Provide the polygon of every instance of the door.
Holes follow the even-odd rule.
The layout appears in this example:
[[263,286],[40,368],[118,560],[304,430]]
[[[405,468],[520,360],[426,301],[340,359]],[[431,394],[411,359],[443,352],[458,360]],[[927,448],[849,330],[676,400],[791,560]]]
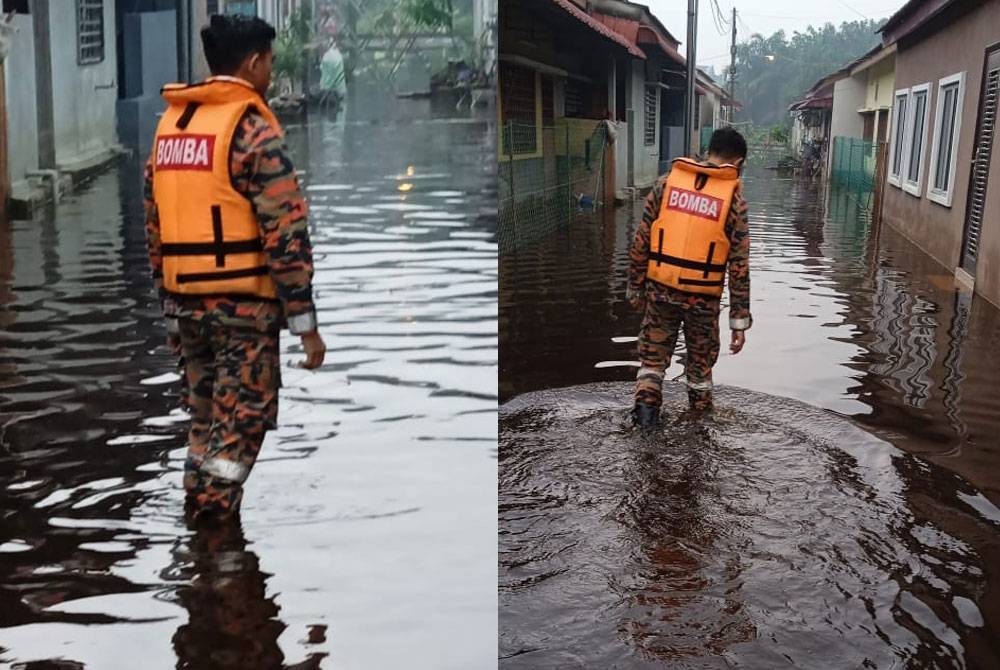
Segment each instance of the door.
[[970,190],[967,207],[961,262],[961,267],[974,277],[979,250],[980,237],[982,229],[993,141],[997,123],[998,101],[1000,97],[1000,50],[995,50],[987,56],[987,64],[984,75],[975,142],[974,146],[970,180]]

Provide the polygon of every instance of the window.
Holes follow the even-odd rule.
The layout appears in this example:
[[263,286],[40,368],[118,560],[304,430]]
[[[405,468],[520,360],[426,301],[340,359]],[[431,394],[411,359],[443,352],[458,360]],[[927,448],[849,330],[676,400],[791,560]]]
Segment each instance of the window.
[[650,146],[655,145],[656,140],[657,113],[659,93],[659,87],[655,84],[647,84],[645,89],[644,102],[644,146]]
[[568,118],[583,118],[585,115],[585,107],[586,87],[584,83],[573,79],[567,79],[565,83],[564,112],[564,116]]
[[931,148],[930,173],[927,189],[927,198],[947,207],[951,207],[954,188],[958,141],[960,133],[965,72],[941,79],[938,84],[934,132]]
[[533,70],[502,62],[499,71],[499,90],[501,121],[500,148],[501,155],[514,158],[541,157],[541,135],[542,105],[539,74]]
[[902,188],[913,195],[920,196],[926,140],[928,102],[930,83],[910,88],[910,98],[906,137],[907,142],[905,178]]
[[907,90],[896,91],[892,125],[892,143],[891,162],[888,181],[897,187],[901,186],[901,178],[905,145],[906,114],[908,95]]
[[12,12],[22,14],[29,14],[29,4],[28,0],[3,0],[2,5],[2,12],[5,14]]
[[78,64],[83,65],[99,63],[103,61],[105,56],[104,35],[104,13],[103,0],[77,0]]

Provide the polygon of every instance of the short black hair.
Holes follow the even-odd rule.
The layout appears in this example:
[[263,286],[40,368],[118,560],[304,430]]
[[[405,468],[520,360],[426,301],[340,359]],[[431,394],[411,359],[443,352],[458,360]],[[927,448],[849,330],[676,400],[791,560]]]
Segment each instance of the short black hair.
[[740,132],[731,126],[727,126],[714,131],[711,137],[708,149],[709,154],[725,158],[736,159],[742,158],[745,159],[747,155],[747,146],[746,141]]
[[273,41],[276,37],[276,31],[269,23],[257,17],[234,15],[217,15],[211,15],[209,25],[201,29],[201,37],[207,62],[213,75],[231,75],[235,73],[246,58],[254,53],[265,53],[271,51]]

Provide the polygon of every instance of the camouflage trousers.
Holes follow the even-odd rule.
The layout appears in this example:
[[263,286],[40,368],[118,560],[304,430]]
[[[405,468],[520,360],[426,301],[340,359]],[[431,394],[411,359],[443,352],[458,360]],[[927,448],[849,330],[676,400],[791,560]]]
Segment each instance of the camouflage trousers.
[[267,430],[276,428],[280,377],[278,336],[249,329],[213,325],[203,321],[179,319],[180,336],[188,388],[187,403],[192,416],[184,474],[187,507],[194,516],[208,515],[223,518],[239,512],[244,484],[257,458]]
[[647,301],[639,336],[638,349],[640,363],[635,392],[635,401],[649,404],[659,407],[662,403],[662,386],[666,369],[674,352],[679,332],[683,328],[687,352],[685,369],[690,407],[696,410],[707,410],[712,408],[712,369],[718,357],[720,348],[719,327],[719,311],[671,303]]

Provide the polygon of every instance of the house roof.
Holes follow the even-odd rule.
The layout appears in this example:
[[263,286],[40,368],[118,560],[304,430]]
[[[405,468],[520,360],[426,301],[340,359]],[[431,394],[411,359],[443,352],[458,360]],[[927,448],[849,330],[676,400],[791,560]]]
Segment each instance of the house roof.
[[550,0],[553,4],[562,9],[603,37],[612,41],[623,47],[632,55],[642,59],[646,59],[646,54],[634,43],[591,16],[585,11],[569,0]]
[[801,111],[815,109],[832,109],[833,103],[833,96],[824,97],[807,97],[802,100],[792,103],[787,110],[792,111]]
[[889,44],[898,40],[916,30],[926,23],[956,0],[910,0],[897,11],[878,32],[882,33],[884,43]]
[[685,60],[658,31],[633,19],[594,12],[591,17],[596,20],[625,39],[636,49],[641,51],[641,44],[657,48],[669,58],[680,64],[684,64]]

